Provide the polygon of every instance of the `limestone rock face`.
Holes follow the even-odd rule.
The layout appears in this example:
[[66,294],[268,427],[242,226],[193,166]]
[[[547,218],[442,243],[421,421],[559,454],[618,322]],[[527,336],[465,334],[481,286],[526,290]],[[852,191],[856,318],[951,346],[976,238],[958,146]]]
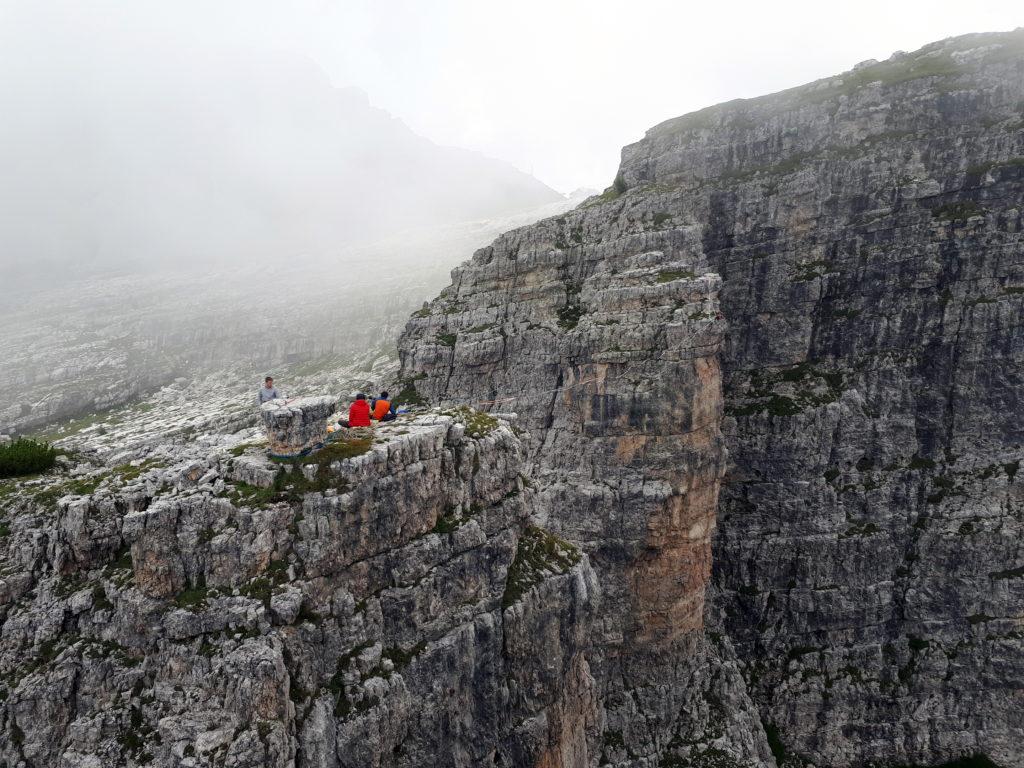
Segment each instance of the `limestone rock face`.
[[[538,488],[533,512],[547,527],[586,548],[602,586],[602,605],[588,656],[605,702],[601,734],[590,743],[591,757],[605,764],[655,764],[665,753],[702,755],[733,726],[724,717],[726,710],[742,719],[749,706],[740,685],[725,686],[730,673],[716,660],[717,674],[693,682],[718,651],[709,648],[703,633],[705,589],[711,570],[711,542],[721,478],[725,470],[719,354],[726,326],[719,311],[720,278],[703,267],[700,229],[692,225],[662,232],[625,232],[597,205],[505,235],[455,272],[453,286],[410,322],[400,346],[405,387],[434,403],[516,411],[527,451],[529,475]],[[729,758],[757,761],[770,758],[764,736],[729,734]],[[719,708],[696,702],[709,689]],[[682,734],[684,728],[688,746],[674,749]]]
[[589,553],[605,592],[588,656],[604,710],[592,748],[602,765],[932,764],[981,753],[1005,767],[1024,764],[1024,660],[1021,538],[1024,362],[1024,32],[951,39],[788,92],[714,107],[659,125],[624,151],[619,174],[609,191],[563,216],[506,234],[454,272],[452,285],[411,321],[400,343],[406,396],[519,413],[536,492],[536,515]]
[[327,420],[336,409],[337,400],[326,396],[297,398],[292,400],[271,400],[261,405],[260,412],[266,431],[270,452],[278,456],[295,456],[325,442],[327,435]]
[[4,569],[0,583],[0,762],[9,766],[197,766],[276,767],[537,765],[582,768],[588,765],[587,734],[597,728],[597,696],[584,652],[599,591],[586,556],[526,521],[533,492],[524,481],[521,445],[506,423],[459,414],[404,417],[378,429],[372,439],[338,443],[293,464],[271,463],[259,449],[177,458],[167,467],[155,462],[52,478],[4,491]]

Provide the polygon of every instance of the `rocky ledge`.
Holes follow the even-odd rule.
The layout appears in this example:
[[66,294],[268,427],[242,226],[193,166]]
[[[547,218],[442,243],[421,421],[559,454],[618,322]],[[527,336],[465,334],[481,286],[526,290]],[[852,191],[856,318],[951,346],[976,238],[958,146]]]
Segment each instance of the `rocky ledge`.
[[377,429],[373,437],[342,440],[302,460],[271,461],[262,445],[239,444],[192,455],[157,455],[113,468],[68,460],[60,472],[24,483],[3,485],[3,571],[0,580],[0,762],[9,766],[374,766],[569,764],[577,762],[595,715],[593,685],[582,650],[595,604],[596,584],[586,556],[527,520],[531,488],[521,473],[521,445],[507,422],[462,410],[408,417]]

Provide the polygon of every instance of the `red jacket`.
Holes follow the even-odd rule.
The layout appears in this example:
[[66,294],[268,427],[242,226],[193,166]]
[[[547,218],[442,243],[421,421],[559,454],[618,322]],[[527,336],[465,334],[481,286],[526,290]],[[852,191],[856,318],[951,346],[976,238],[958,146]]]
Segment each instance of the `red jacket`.
[[349,427],[369,427],[371,424],[369,403],[365,400],[356,400],[350,405],[349,416]]

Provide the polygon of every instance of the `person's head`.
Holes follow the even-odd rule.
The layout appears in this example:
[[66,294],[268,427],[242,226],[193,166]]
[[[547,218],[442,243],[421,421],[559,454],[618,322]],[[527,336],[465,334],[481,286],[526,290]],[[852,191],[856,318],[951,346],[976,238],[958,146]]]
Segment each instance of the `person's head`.
[[386,391],[382,391],[380,394],[380,398],[386,400],[389,398],[389,393]]
[[356,398],[356,400],[363,400],[367,399],[365,394],[360,392],[361,393],[357,393]]
[[265,376],[265,387],[268,388],[272,388],[273,386],[273,377],[269,376]]

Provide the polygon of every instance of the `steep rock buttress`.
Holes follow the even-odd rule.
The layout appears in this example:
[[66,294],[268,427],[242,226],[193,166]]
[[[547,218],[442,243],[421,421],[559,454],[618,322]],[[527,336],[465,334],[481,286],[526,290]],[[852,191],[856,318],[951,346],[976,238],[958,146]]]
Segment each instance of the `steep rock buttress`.
[[[453,273],[453,284],[412,320],[400,344],[406,394],[522,414],[528,461],[538,486],[535,514],[590,553],[605,593],[589,655],[603,701],[602,736],[591,759],[628,766],[712,759],[840,766],[938,763],[977,753],[1010,767],[1023,761],[1024,557],[1021,548],[1024,358],[1024,31],[952,39],[790,91],[714,107],[661,124],[624,151],[620,171],[610,190],[566,215],[505,235]],[[711,587],[707,591],[708,548],[723,471]],[[735,649],[744,681],[733,675]]]

